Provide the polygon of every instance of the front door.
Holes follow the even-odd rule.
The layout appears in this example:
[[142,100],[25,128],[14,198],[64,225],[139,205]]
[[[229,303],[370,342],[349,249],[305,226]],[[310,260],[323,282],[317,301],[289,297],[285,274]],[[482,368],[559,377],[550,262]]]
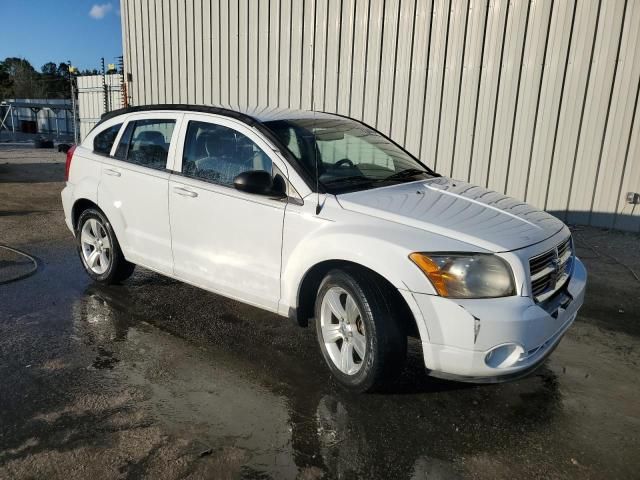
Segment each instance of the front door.
[[245,125],[227,118],[193,114],[184,117],[180,144],[183,148],[176,158],[176,173],[171,175],[169,182],[169,208],[175,275],[192,283],[242,301],[275,311],[280,297],[280,275],[283,220],[287,204],[285,200],[237,191],[233,185],[234,176],[249,170],[264,170],[276,175],[286,176],[286,167],[261,138]]

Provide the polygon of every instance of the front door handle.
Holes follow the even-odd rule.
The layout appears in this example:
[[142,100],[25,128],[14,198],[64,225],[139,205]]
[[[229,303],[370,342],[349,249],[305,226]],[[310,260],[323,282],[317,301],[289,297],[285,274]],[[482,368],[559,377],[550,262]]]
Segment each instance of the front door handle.
[[104,171],[105,174],[117,177],[120,177],[121,175],[122,174],[118,171],[113,169],[107,168]]
[[191,197],[193,198],[198,196],[199,195],[195,192],[181,187],[174,187],[173,189],[175,193],[182,196]]

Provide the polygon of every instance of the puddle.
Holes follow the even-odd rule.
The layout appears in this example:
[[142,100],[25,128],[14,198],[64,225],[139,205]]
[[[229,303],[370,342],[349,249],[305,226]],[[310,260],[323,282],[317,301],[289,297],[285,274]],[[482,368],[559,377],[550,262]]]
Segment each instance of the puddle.
[[[210,478],[426,478],[537,476],[574,477],[628,476],[638,464],[629,460],[640,446],[629,432],[640,416],[635,399],[639,394],[636,368],[619,355],[622,347],[635,345],[632,340],[611,334],[606,343],[594,327],[577,322],[546,365],[529,378],[507,384],[479,386],[434,380],[425,375],[418,345],[412,345],[407,369],[393,393],[353,396],[336,386],[318,354],[313,331],[300,329],[284,319],[142,270],[124,285],[105,287],[88,284],[70,247],[58,265],[53,261],[23,289],[23,283],[0,288],[0,298],[12,299],[7,314],[11,320],[0,324],[0,373],[7,387],[2,389],[0,419],[5,427],[2,441],[27,468],[33,457],[48,452],[69,452],[63,461],[78,462],[78,449],[95,448],[91,463],[107,457],[124,471],[152,476],[153,468],[177,479],[191,471]],[[170,475],[178,457],[186,470]],[[38,446],[28,447],[29,438],[40,438]]]

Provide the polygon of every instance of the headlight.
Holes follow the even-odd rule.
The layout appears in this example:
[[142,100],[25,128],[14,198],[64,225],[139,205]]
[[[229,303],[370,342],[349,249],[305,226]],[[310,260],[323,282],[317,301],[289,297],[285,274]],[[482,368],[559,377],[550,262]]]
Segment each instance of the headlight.
[[443,297],[456,298],[490,298],[510,296],[515,294],[515,290],[512,272],[507,263],[498,256],[490,254],[482,254],[412,253],[409,257],[424,273],[429,279],[438,293]]

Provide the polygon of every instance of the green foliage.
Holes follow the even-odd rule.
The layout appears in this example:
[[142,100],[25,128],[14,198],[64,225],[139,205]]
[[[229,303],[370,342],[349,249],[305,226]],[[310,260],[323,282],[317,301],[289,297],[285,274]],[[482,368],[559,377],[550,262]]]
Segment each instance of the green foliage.
[[7,67],[4,62],[0,62],[0,100],[7,97],[11,89],[12,84],[10,75]]
[[15,57],[7,57],[4,61],[0,61],[0,100],[8,98],[69,98],[70,94],[68,64],[64,63],[57,64],[51,61],[41,67],[41,72],[36,71],[27,60]]
[[53,62],[48,62],[41,67],[41,72],[45,75],[53,76],[57,75],[58,69],[57,65]]

